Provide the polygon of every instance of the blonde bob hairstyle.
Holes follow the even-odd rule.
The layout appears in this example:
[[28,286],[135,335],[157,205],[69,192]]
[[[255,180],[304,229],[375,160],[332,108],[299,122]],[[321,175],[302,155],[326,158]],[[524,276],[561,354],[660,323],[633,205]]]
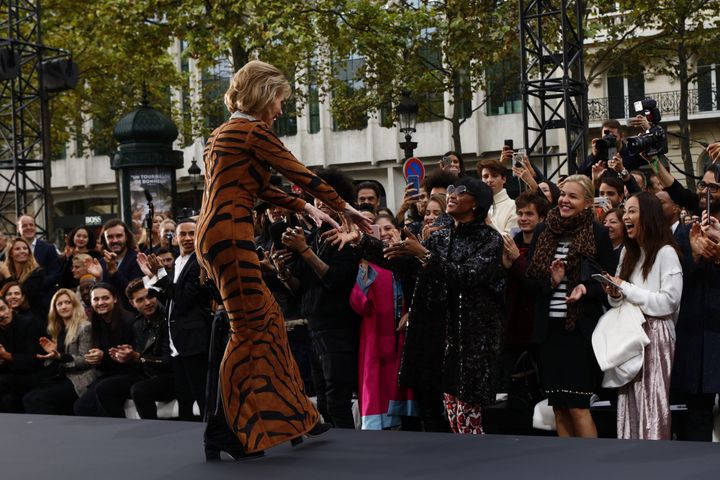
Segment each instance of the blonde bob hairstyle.
[[291,86],[281,71],[272,65],[258,60],[254,60],[249,62],[234,74],[224,98],[225,105],[231,113],[239,112],[257,115],[265,111],[272,102],[280,95],[284,101],[291,95]]
[[[85,311],[76,294],[71,290],[63,288],[57,291],[51,300],[47,331],[54,342],[58,342],[58,337],[64,325],[66,329],[65,345],[70,344],[76,338],[84,324],[89,324]],[[72,313],[67,321],[61,318],[57,311],[56,305],[59,299],[64,296],[68,297],[72,305]]]
[[591,202],[593,201],[595,192],[592,181],[587,175],[576,174],[566,177],[563,181],[563,185],[570,183],[574,183],[578,184],[582,187],[584,194],[585,199]]

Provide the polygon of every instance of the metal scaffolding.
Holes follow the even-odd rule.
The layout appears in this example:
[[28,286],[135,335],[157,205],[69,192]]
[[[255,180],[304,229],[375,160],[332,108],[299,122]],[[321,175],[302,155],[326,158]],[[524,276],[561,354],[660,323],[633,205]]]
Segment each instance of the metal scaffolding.
[[[575,172],[585,153],[587,85],[584,75],[583,56],[583,27],[582,23],[584,8],[583,0],[520,0],[521,72],[522,76],[524,143],[532,158],[541,160],[544,174],[552,179],[566,163],[570,175]],[[552,130],[564,129],[565,136],[556,141],[548,138]],[[548,174],[549,166],[555,164],[555,169]]]
[[0,80],[0,228],[6,232],[14,232],[17,217],[24,213],[32,214],[36,219],[39,233],[52,233],[52,201],[50,189],[50,176],[49,99],[44,84],[43,65],[48,61],[70,57],[67,52],[42,45],[40,0],[0,0],[0,49],[6,49],[7,57],[18,59],[19,72],[10,78]]

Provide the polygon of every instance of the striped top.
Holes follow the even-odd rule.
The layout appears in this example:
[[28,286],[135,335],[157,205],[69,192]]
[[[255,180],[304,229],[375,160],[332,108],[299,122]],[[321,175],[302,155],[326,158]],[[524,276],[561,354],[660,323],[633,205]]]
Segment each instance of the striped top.
[[[567,276],[565,276],[552,293],[549,309],[549,318],[559,318],[563,319],[567,317],[567,305],[566,298],[569,292],[567,291],[568,285]],[[565,260],[568,254],[570,244],[570,240],[558,242],[554,258],[555,259]]]

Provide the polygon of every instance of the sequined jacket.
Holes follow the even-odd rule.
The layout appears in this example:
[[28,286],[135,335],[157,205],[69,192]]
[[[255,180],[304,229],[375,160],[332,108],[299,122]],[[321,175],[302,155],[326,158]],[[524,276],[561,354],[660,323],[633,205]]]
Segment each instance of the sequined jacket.
[[494,402],[495,394],[492,383],[495,360],[500,350],[504,310],[505,273],[501,264],[503,245],[501,236],[497,231],[480,221],[455,226],[451,225],[435,232],[426,240],[425,247],[433,253],[424,268],[415,258],[389,262],[382,258],[382,242],[365,235],[360,245],[363,256],[373,262],[394,270],[416,270],[417,281],[410,307],[408,328],[399,377],[400,385],[422,389],[437,388],[466,402],[483,405]]

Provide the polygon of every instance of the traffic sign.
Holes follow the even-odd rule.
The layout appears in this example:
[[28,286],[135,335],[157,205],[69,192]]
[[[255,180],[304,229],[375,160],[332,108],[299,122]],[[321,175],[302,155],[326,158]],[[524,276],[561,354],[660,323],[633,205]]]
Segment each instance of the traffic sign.
[[425,171],[423,163],[416,157],[409,157],[405,162],[403,166],[403,173],[406,180],[412,175],[418,176],[421,183],[424,179]]

